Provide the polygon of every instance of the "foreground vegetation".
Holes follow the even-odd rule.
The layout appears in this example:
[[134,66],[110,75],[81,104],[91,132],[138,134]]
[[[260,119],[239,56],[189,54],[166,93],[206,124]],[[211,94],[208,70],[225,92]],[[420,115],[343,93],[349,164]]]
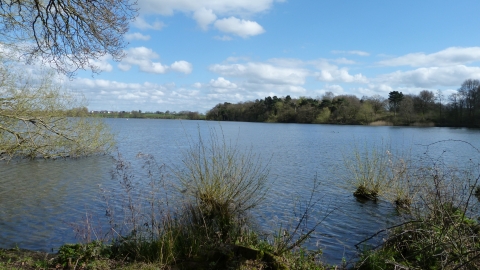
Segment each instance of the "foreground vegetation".
[[[407,152],[394,152],[387,144],[354,146],[353,153],[345,153],[345,180],[354,195],[363,200],[371,200],[395,205],[400,218],[399,223],[382,230],[358,243],[358,257],[353,263],[339,262],[337,266],[323,263],[320,249],[307,249],[305,243],[322,223],[322,218],[311,221],[315,216],[313,210],[318,201],[319,182],[314,181],[311,195],[293,212],[300,213],[294,223],[263,232],[255,222],[252,213],[269,193],[268,168],[252,151],[242,151],[212,132],[209,138],[191,142],[182,159],[184,164],[169,169],[148,155],[138,155],[144,162],[145,175],[139,176],[132,173],[130,165],[119,156],[113,179],[120,184],[116,190],[103,190],[106,207],[105,220],[96,220],[88,215],[75,228],[80,244],[64,244],[55,255],[14,249],[0,251],[0,269],[272,269],[480,269],[480,226],[478,222],[480,187],[480,165],[475,157],[457,167],[443,162],[442,157],[429,156],[429,148],[442,144],[467,144],[480,154],[478,149],[463,141],[441,141],[427,147],[425,157],[413,157]],[[377,235],[382,235],[383,241],[374,240]],[[169,182],[170,177],[175,175],[175,181]]]
[[310,210],[305,211],[298,224],[284,227],[289,233],[279,228],[276,234],[266,234],[259,229],[250,212],[262,203],[268,191],[268,167],[251,151],[244,152],[212,133],[212,137],[193,142],[184,154],[183,164],[167,170],[176,177],[172,182],[165,166],[157,163],[150,155],[138,155],[144,162],[145,174],[141,176],[132,174],[130,164],[119,157],[113,176],[119,184],[117,189],[103,191],[106,208],[104,219],[96,220],[88,215],[74,227],[80,243],[63,245],[55,256],[38,253],[25,253],[19,250],[3,250],[0,254],[0,268],[12,269],[16,267],[26,269],[53,268],[76,269],[325,269],[319,258],[321,250],[307,250],[301,246],[313,231],[303,231]]

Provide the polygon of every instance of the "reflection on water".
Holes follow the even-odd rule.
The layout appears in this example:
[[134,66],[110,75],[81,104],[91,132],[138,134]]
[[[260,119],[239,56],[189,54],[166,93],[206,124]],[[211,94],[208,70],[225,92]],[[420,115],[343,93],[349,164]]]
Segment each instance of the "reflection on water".
[[[321,182],[317,196],[319,200],[312,218],[321,220],[329,213],[319,228],[319,234],[315,235],[310,244],[324,247],[324,257],[328,262],[339,263],[342,257],[349,258],[355,252],[354,245],[378,230],[392,224],[396,214],[391,205],[385,202],[359,202],[352,195],[352,189],[341,181],[343,162],[342,155],[351,153],[354,142],[370,145],[386,142],[395,149],[411,151],[413,155],[425,157],[440,157],[446,161],[462,163],[462,159],[479,158],[467,144],[443,143],[427,146],[438,141],[453,139],[467,141],[480,148],[479,131],[463,129],[349,126],[251,123],[216,122],[133,119],[106,119],[118,136],[118,150],[125,159],[131,162],[136,174],[143,175],[142,161],[134,157],[140,152],[153,155],[159,163],[180,164],[182,152],[188,148],[189,142],[197,140],[199,132],[206,139],[212,129],[223,133],[224,138],[241,149],[251,149],[262,157],[271,169],[271,190],[264,205],[256,214],[262,227],[267,230],[285,227],[295,218],[295,209],[309,197],[315,177]],[[16,245],[22,248],[49,251],[57,248],[63,243],[75,241],[75,235],[69,223],[78,221],[88,212],[100,216],[106,213],[99,187],[112,190],[119,184],[111,179],[111,171],[114,166],[114,160],[110,155],[72,160],[44,161],[40,160],[0,163],[0,247],[12,247]]]

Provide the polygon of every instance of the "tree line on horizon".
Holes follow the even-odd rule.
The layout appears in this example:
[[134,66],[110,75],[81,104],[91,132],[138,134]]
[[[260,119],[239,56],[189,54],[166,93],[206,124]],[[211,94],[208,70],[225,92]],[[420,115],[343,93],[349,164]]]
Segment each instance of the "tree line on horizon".
[[[164,112],[160,111],[151,112],[151,111],[142,112],[142,110],[122,111],[109,111],[104,110],[100,111],[91,111],[89,114],[95,117],[114,118],[136,118],[159,119],[170,119],[193,120],[205,120],[205,115],[196,111],[191,111],[185,110],[177,112],[168,110]],[[82,110],[86,110],[86,108],[81,108]],[[75,111],[71,112],[75,114]]]
[[379,121],[383,121],[397,125],[425,125],[446,126],[480,127],[480,80],[466,79],[456,92],[446,97],[440,90],[436,91],[422,90],[418,95],[412,94],[406,94],[396,91],[390,92],[388,98],[378,95],[358,97],[354,95],[341,95],[335,96],[331,91],[318,98],[304,97],[292,98],[288,95],[284,97],[270,96],[253,101],[241,102],[235,104],[227,102],[218,104],[206,113],[206,120],[227,121],[262,122],[297,123],[342,124],[358,124],[367,125]]

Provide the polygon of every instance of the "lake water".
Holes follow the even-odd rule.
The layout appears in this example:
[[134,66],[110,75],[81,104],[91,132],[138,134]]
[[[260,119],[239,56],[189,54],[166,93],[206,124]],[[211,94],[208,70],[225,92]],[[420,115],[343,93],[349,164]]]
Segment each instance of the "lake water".
[[[118,151],[125,160],[131,162],[134,174],[145,175],[145,171],[141,169],[143,161],[135,157],[139,152],[152,155],[159,164],[176,165],[181,163],[182,153],[199,137],[208,138],[212,129],[240,149],[250,150],[259,155],[270,168],[271,191],[264,205],[254,212],[261,227],[267,230],[285,228],[294,217],[296,205],[300,205],[308,199],[315,178],[321,183],[315,198],[319,200],[311,217],[311,221],[324,219],[309,245],[319,245],[324,251],[325,261],[332,263],[340,263],[343,257],[349,259],[355,255],[355,244],[379,230],[392,224],[396,217],[394,208],[387,202],[359,202],[352,194],[353,188],[345,183],[341,176],[344,171],[343,155],[352,154],[354,145],[390,144],[393,151],[409,151],[414,156],[420,157],[426,154],[432,158],[440,158],[447,163],[462,164],[470,159],[480,161],[480,155],[467,142],[480,150],[480,130],[443,128],[350,126],[221,122],[133,119],[105,119],[117,135]],[[117,188],[119,182],[112,180],[111,174],[115,164],[115,154],[71,160],[44,161],[40,160],[0,163],[0,247],[7,248],[16,247],[46,251],[56,251],[60,245],[77,241],[72,224],[77,224],[88,217],[90,221],[105,216],[105,205],[102,199],[102,191]]]

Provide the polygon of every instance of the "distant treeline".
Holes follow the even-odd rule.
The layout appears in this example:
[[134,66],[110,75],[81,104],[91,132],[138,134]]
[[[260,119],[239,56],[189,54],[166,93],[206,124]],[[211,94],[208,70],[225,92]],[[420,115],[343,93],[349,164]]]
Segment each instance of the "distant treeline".
[[140,110],[136,111],[134,110],[129,112],[125,111],[91,111],[90,114],[98,117],[115,118],[137,118],[160,119],[171,119],[194,120],[205,120],[205,115],[197,112],[187,111],[173,112],[167,111],[163,112],[159,111],[153,112],[143,112]]
[[216,106],[207,112],[206,120],[229,121],[264,122],[297,123],[361,124],[370,124],[381,121],[395,125],[425,125],[448,126],[480,127],[480,81],[469,79],[462,83],[461,87],[453,94],[446,96],[439,90],[435,92],[426,90],[421,91],[418,95],[409,94],[405,95],[401,92],[393,91],[386,98],[379,95],[358,97],[351,95],[343,95],[335,96],[331,91],[319,98],[302,97],[298,98],[270,96],[263,99],[234,104],[226,102]]

